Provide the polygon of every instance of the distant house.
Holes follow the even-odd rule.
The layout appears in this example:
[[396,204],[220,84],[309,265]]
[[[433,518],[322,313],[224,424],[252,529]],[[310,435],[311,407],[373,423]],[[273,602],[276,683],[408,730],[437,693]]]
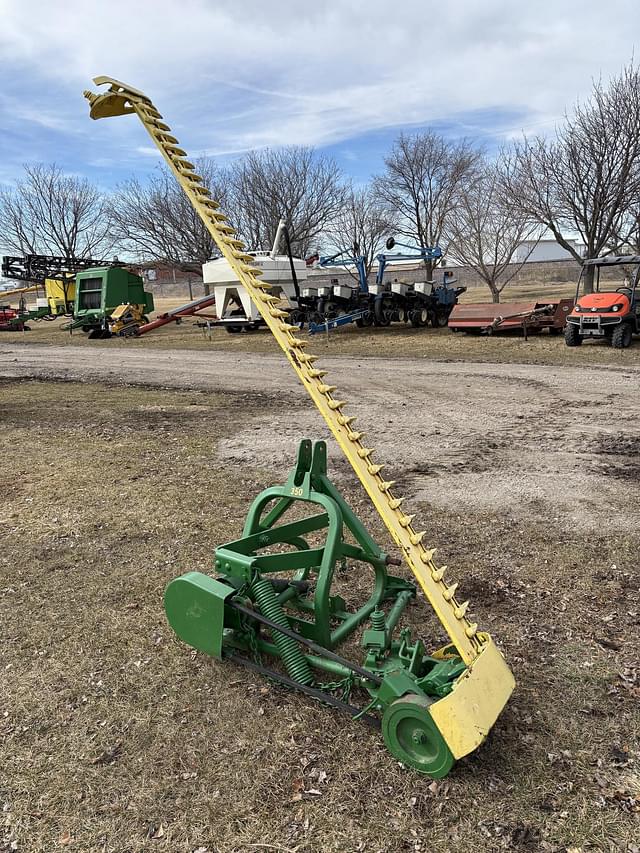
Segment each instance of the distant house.
[[[567,260],[573,257],[570,252],[563,247],[554,239],[541,239],[540,241],[532,240],[525,240],[517,248],[513,258],[514,263],[545,261]],[[568,240],[567,242],[573,246],[581,257],[584,253],[584,246],[576,240]]]

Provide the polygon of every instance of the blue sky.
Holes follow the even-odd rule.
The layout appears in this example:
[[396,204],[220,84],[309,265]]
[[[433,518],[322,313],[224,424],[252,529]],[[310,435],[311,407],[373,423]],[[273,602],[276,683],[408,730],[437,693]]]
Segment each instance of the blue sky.
[[634,37],[640,30],[640,4],[635,0],[518,3],[505,0],[452,0],[448,4],[403,0],[391,7],[387,0],[348,0],[297,4],[280,0],[184,0],[180,3],[145,0],[114,0],[107,4],[0,0],[0,183],[12,183],[26,161],[56,162],[69,172],[86,175],[107,189],[131,174],[143,175],[156,167],[159,158],[134,117],[91,122],[82,92],[96,75],[105,74],[125,81],[151,95],[191,157],[208,152],[224,162],[253,147],[306,143],[330,152],[358,184],[381,169],[383,155],[399,132],[435,127],[448,136],[474,138],[491,150],[518,133],[549,133],[575,99],[587,96],[594,78],[611,76],[634,55]]

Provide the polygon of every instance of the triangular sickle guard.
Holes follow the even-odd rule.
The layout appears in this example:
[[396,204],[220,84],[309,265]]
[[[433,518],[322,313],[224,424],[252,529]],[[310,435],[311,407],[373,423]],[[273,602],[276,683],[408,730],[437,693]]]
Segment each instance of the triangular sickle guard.
[[444,571],[437,569],[432,560],[433,554],[422,545],[423,533],[414,531],[410,523],[401,523],[408,518],[401,509],[402,499],[392,494],[393,481],[385,481],[381,475],[381,467],[371,462],[372,448],[365,447],[351,427],[355,417],[343,414],[344,400],[332,398],[335,388],[324,381],[325,371],[316,370],[312,366],[317,357],[302,350],[308,342],[295,336],[300,331],[286,322],[287,310],[277,307],[279,300],[264,295],[269,285],[260,283],[257,278],[262,272],[247,255],[243,242],[237,238],[223,215],[217,212],[218,204],[210,197],[202,179],[198,176],[169,126],[147,96],[130,86],[108,77],[97,77],[95,81],[97,85],[109,84],[109,91],[100,95],[84,92],[91,105],[91,117],[98,118],[135,112],[140,119],[222,254],[229,263],[329,427],[399,549],[461,657],[468,664],[472,664],[482,650],[485,641],[465,616],[467,604],[457,605],[455,599],[447,597],[447,587],[443,580]]

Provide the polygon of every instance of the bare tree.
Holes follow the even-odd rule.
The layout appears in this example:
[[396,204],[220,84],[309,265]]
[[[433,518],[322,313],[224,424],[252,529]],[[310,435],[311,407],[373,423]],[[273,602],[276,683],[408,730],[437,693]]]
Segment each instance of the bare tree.
[[[414,241],[420,246],[435,246],[441,244],[445,236],[448,217],[455,206],[460,187],[473,171],[481,155],[466,141],[451,142],[431,130],[423,133],[412,135],[401,134],[394,143],[391,152],[385,159],[385,172],[374,180],[374,190],[390,209],[398,213],[398,233]],[[431,279],[433,275],[433,262],[425,261],[427,277]]]
[[455,260],[472,268],[491,291],[493,303],[498,303],[503,290],[514,277],[526,261],[537,243],[533,242],[529,252],[516,263],[512,262],[518,247],[536,232],[540,233],[540,225],[506,202],[501,190],[500,174],[495,166],[487,164],[468,183],[449,219],[448,232],[450,240],[449,253]]
[[112,225],[107,202],[103,193],[85,178],[65,174],[56,164],[24,165],[25,178],[16,182],[15,187],[0,191],[0,231],[5,247],[20,254],[53,254],[62,256],[69,260],[103,256],[113,248]]
[[617,254],[629,254],[640,255],[640,199],[630,205],[621,227],[618,232],[614,250]]
[[350,188],[344,203],[327,230],[327,236],[336,250],[346,249],[364,257],[366,274],[368,274],[377,255],[383,247],[385,238],[393,234],[397,224],[392,212],[380,201],[370,188]]
[[[552,232],[558,243],[578,261],[583,261],[572,240],[577,234],[585,244],[587,257],[596,257],[624,242],[629,223],[628,214],[640,191],[640,71],[631,64],[605,86],[599,82],[594,85],[590,99],[583,105],[579,104],[550,141],[539,137],[515,144],[505,158],[505,190],[512,204],[525,215],[532,217]],[[585,294],[593,291],[593,268],[587,267],[583,278]]]
[[[201,267],[217,250],[207,229],[175,179],[165,168],[160,168],[144,183],[133,177],[119,186],[112,199],[112,214],[116,235],[119,242],[127,251],[134,252],[142,260],[158,260],[165,261],[187,272],[201,273]],[[196,170],[203,178],[205,184],[226,213],[228,213],[227,175],[210,159],[204,158],[197,161]]]
[[267,149],[252,152],[237,162],[231,169],[233,203],[238,231],[250,249],[270,249],[281,217],[288,223],[294,253],[304,256],[316,245],[328,224],[337,214],[345,200],[345,190],[338,167],[332,159],[315,153],[311,148],[292,146],[280,149]]

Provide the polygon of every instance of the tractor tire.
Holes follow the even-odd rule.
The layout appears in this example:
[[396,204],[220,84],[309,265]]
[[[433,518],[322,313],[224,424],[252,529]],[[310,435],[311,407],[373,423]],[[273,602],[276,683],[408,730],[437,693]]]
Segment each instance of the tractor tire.
[[620,349],[629,347],[632,341],[632,329],[630,323],[622,323],[615,328],[611,336],[611,347]]
[[355,323],[358,328],[362,328],[369,327],[373,324],[374,319],[371,311],[366,311],[361,318],[356,319]]
[[427,327],[429,320],[429,313],[427,308],[413,310],[410,315],[410,321],[413,327],[417,328],[422,327]]
[[372,327],[374,320],[373,313],[369,310],[361,317],[363,327]]
[[448,322],[448,318],[449,314],[447,311],[437,311],[432,315],[431,319],[433,327],[438,328],[442,328],[446,326]]
[[376,325],[384,327],[389,326],[391,322],[391,317],[390,312],[385,309],[381,298],[374,301],[374,320]]
[[565,327],[564,332],[565,344],[570,347],[580,346],[582,344],[583,340],[578,326],[571,323],[568,323]]

